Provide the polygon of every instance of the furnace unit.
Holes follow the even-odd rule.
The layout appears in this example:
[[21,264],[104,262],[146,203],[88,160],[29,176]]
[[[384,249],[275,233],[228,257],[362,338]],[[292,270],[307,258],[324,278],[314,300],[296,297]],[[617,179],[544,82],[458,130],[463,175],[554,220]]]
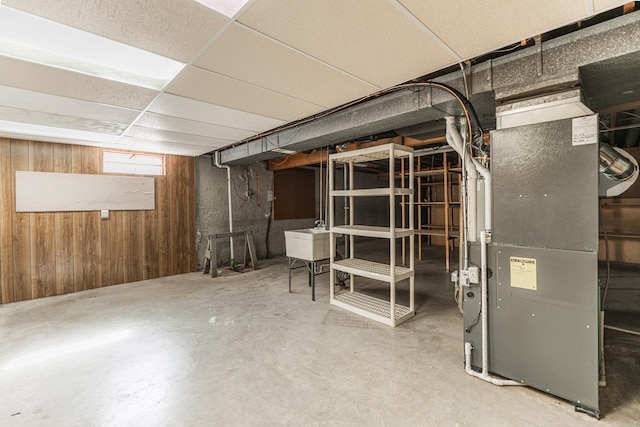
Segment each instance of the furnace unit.
[[[484,164],[488,172],[478,177],[478,183],[467,187],[467,205],[470,198],[485,202],[488,210],[467,207],[466,212],[479,211],[475,218],[465,218],[465,229],[476,235],[468,235],[468,252],[454,276],[463,298],[465,355],[468,373],[499,385],[525,384],[573,402],[578,410],[599,416],[598,387],[600,358],[600,291],[598,281],[598,222],[599,190],[607,195],[631,185],[638,175],[638,165],[622,151],[601,145],[598,138],[598,118],[581,103],[574,111],[583,112],[577,117],[540,121],[537,114],[524,114],[517,126],[495,130],[491,135],[490,162]],[[448,139],[456,149],[457,129],[448,127]],[[487,198],[484,187],[490,190]]]

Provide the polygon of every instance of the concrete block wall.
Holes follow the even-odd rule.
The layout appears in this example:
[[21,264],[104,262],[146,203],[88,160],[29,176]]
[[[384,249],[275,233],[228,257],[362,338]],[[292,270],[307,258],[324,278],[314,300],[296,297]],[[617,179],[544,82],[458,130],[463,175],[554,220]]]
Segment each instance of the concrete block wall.
[[[312,227],[320,216],[318,179],[320,174],[316,168],[316,218],[272,221],[272,202],[269,198],[269,193],[273,187],[273,172],[266,170],[266,162],[258,162],[245,166],[235,166],[231,168],[232,185],[235,189],[232,194],[233,223],[234,231],[243,231],[247,230],[252,232],[258,258],[262,258],[285,255],[285,244],[284,231]],[[202,269],[208,234],[229,232],[227,185],[227,169],[220,169],[213,165],[209,156],[203,156],[196,159],[196,191],[196,227],[200,234],[200,239],[197,246],[197,261],[198,269]],[[388,226],[389,216],[388,198],[381,197],[357,199],[355,221],[360,224]],[[387,187],[388,182],[378,182],[376,174],[359,172],[355,174],[356,188]],[[230,257],[229,243],[220,243],[217,247],[220,265],[228,264]],[[235,239],[234,246],[236,262],[242,262],[244,243],[241,239]],[[343,198],[336,198],[337,223],[343,223]],[[342,171],[336,171],[336,188],[342,188]],[[250,199],[246,200],[247,181],[251,195]]]
[[[258,259],[275,256],[284,255],[285,251],[284,231],[288,230],[313,227],[316,218],[272,221],[272,202],[269,198],[269,192],[272,191],[273,173],[267,170],[265,162],[258,162],[245,166],[235,166],[231,168],[232,186],[237,190],[232,193],[233,226],[235,231],[252,231]],[[201,236],[197,246],[197,268],[202,269],[208,234],[229,232],[227,185],[227,169],[220,169],[213,165],[209,156],[203,156],[196,159],[196,226]],[[220,243],[217,248],[221,265],[228,263],[230,258],[229,243]],[[235,239],[234,246],[236,262],[242,262],[244,243],[241,239]],[[247,181],[251,195],[250,199],[246,200]]]

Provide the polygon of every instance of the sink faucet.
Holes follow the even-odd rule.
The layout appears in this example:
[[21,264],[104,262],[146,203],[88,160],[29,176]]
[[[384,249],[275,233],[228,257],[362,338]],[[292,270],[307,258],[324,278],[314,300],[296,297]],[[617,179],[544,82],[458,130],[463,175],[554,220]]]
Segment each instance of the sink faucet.
[[326,225],[324,221],[322,220],[316,220],[315,223],[315,228],[318,229],[326,229]]

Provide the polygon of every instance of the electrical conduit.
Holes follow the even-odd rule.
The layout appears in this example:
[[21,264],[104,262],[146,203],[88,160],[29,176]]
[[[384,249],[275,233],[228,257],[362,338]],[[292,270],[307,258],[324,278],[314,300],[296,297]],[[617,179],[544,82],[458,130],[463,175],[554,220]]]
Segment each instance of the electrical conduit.
[[471,155],[471,159],[480,174],[484,180],[484,188],[485,200],[484,204],[485,214],[485,230],[490,233],[492,229],[492,199],[491,172],[478,161],[473,157]]

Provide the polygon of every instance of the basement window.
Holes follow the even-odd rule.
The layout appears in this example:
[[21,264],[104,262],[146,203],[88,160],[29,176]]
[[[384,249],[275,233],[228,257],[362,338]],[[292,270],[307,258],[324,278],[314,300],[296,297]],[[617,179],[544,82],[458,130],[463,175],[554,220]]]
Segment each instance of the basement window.
[[165,175],[165,156],[158,154],[146,154],[127,152],[104,151],[103,156],[103,173],[110,173],[146,175]]

